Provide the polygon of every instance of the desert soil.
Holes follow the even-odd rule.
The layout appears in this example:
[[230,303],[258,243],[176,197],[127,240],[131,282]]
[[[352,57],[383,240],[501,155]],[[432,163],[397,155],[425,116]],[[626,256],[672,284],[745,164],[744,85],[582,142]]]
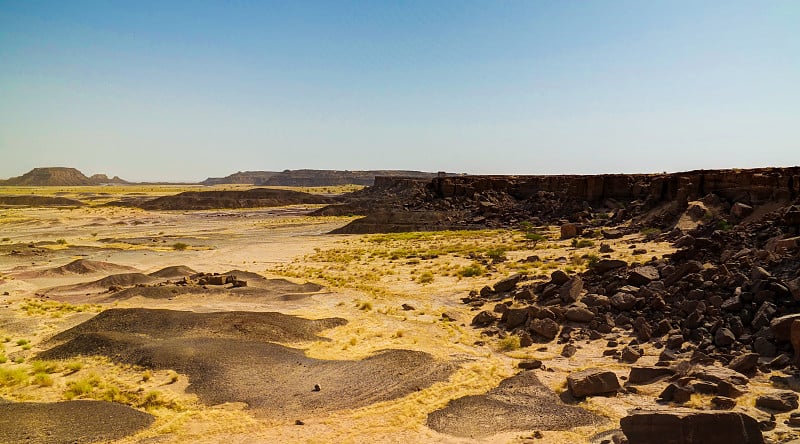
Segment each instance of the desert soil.
[[[558,267],[574,274],[586,268],[586,257],[597,252],[598,244],[577,248],[558,238],[555,228],[542,227],[547,239],[534,245],[512,230],[385,235],[327,235],[353,218],[306,216],[317,206],[215,211],[152,211],[91,205],[78,208],[0,208],[0,357],[0,403],[3,442],[24,442],[46,428],[53,442],[117,441],[126,443],[241,442],[600,442],[630,408],[651,402],[665,385],[654,384],[634,393],[576,401],[564,396],[567,374],[589,367],[607,368],[627,377],[627,367],[603,355],[607,339],[586,340],[570,358],[561,355],[561,345],[551,342],[521,348],[469,326],[476,313],[460,299],[517,271],[546,277]],[[617,256],[631,262],[672,252],[668,244],[644,243],[640,234],[609,241]],[[246,287],[197,283],[196,273],[223,273],[248,282]],[[114,417],[104,429],[90,413],[79,423],[52,420],[87,409],[99,409]],[[540,370],[519,373],[518,362],[537,358],[545,364]],[[659,351],[645,348],[640,363],[655,363]],[[120,408],[105,409],[86,400],[110,401]],[[648,251],[641,257],[633,256],[633,244]]]

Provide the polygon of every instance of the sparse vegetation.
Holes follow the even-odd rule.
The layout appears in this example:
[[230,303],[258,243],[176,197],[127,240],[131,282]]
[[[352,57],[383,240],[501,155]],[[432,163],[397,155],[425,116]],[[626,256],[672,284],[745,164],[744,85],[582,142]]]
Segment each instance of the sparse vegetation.
[[481,265],[477,263],[474,263],[470,265],[462,268],[457,272],[458,276],[465,277],[471,277],[480,276],[486,273],[486,269]]
[[515,335],[509,335],[504,338],[498,341],[498,349],[504,352],[516,350],[521,348],[520,337]]
[[9,386],[22,385],[26,383],[28,379],[28,374],[24,368],[10,368],[0,367],[0,386]]
[[181,242],[177,242],[172,245],[172,248],[177,251],[182,251],[186,250],[189,246],[188,244]]
[[572,248],[585,248],[594,246],[594,242],[592,240],[586,239],[581,239],[573,238],[571,244]]
[[61,238],[56,241],[58,245],[67,245],[67,241],[65,239]]
[[432,283],[434,280],[434,276],[432,272],[428,271],[421,273],[417,278],[417,282],[421,284],[425,284]]

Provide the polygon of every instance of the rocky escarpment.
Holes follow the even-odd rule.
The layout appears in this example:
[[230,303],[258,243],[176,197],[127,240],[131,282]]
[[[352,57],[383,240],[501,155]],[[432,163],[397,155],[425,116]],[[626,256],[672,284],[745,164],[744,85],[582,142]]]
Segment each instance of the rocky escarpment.
[[261,186],[297,186],[310,187],[347,185],[351,184],[369,186],[373,186],[376,176],[408,177],[429,179],[435,177],[436,173],[417,171],[391,170],[377,170],[355,171],[299,169],[301,170],[287,170],[280,172],[261,171],[239,172],[223,178],[209,178],[202,182],[203,185],[230,184],[251,184]]
[[740,170],[703,170],[665,174],[637,175],[531,176],[446,176],[423,180],[395,177],[377,177],[374,186],[349,196],[345,204],[320,210],[318,214],[364,214],[366,219],[354,221],[348,232],[374,232],[380,225],[374,218],[387,219],[386,213],[405,211],[442,213],[428,229],[487,227],[511,227],[523,221],[539,224],[549,224],[567,221],[597,226],[614,225],[636,218],[635,223],[668,229],[675,223],[691,201],[712,194],[730,208],[736,204],[752,207],[771,202],[787,202],[800,196],[800,167]]
[[0,185],[5,186],[85,186],[100,185],[112,183],[119,184],[127,182],[116,176],[110,180],[105,174],[98,174],[88,177],[75,168],[61,167],[45,167],[41,168],[35,168],[22,176],[10,178],[6,180],[0,180]]

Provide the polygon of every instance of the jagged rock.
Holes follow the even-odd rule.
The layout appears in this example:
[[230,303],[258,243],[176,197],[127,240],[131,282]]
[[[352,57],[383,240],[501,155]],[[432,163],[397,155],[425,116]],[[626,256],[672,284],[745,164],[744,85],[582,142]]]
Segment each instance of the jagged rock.
[[560,270],[556,270],[551,273],[550,283],[557,286],[560,286],[566,283],[571,278],[564,271]]
[[770,331],[775,339],[779,341],[789,341],[791,337],[791,326],[794,321],[800,319],[800,313],[793,313],[772,319],[770,323]]
[[740,202],[735,202],[731,207],[730,214],[738,219],[743,219],[753,213],[753,207]]
[[600,369],[588,369],[586,370],[570,374],[567,378],[569,390],[573,397],[580,398],[587,396],[605,395],[614,393],[620,389],[618,380],[614,372]]
[[733,409],[736,405],[736,400],[727,397],[721,396],[715,396],[711,399],[711,403],[714,408],[720,410],[729,410]]
[[605,243],[601,243],[598,251],[601,253],[612,253],[614,250],[611,246]]
[[628,378],[628,382],[634,384],[645,384],[653,382],[655,380],[665,376],[671,376],[675,374],[674,370],[668,367],[640,366],[632,366]]
[[585,295],[581,298],[581,302],[591,307],[606,307],[610,306],[610,300],[607,296],[590,293]]
[[784,412],[796,409],[798,408],[798,394],[791,391],[782,391],[778,392],[759,396],[756,400],[756,407],[759,407],[780,412]]
[[562,301],[563,302],[569,304],[577,301],[580,296],[581,292],[583,288],[583,281],[579,276],[575,276],[562,285],[559,290],[559,295]]
[[736,339],[733,333],[727,328],[722,327],[718,329],[715,334],[714,338],[714,342],[717,346],[721,347],[725,347],[729,346],[734,343]]
[[514,289],[523,276],[522,274],[514,274],[494,284],[494,291],[498,293],[508,292]]
[[553,340],[558,334],[559,330],[559,324],[552,319],[548,318],[542,319],[532,319],[530,323],[530,329],[535,333],[549,340]]
[[750,416],[737,412],[701,411],[690,409],[675,408],[658,410],[631,410],[628,415],[620,420],[621,427],[630,444],[762,444],[764,440],[757,421]]
[[621,356],[621,360],[627,363],[633,363],[637,361],[642,355],[641,351],[631,346],[627,346],[623,348]]
[[604,239],[618,239],[624,236],[624,234],[621,230],[615,229],[603,229],[602,228],[601,233]]
[[561,356],[569,358],[570,357],[574,356],[577,351],[577,347],[572,344],[567,344],[562,348],[561,355]]
[[703,380],[717,383],[724,382],[735,385],[746,385],[749,381],[748,377],[740,373],[730,369],[722,367],[710,366],[696,366],[688,375]]
[[756,338],[753,342],[752,347],[753,351],[764,357],[774,357],[777,353],[777,347],[771,342],[764,337],[762,336]]
[[526,361],[522,361],[517,365],[519,369],[530,370],[538,369],[542,367],[542,361],[540,360],[524,360]]
[[692,388],[679,385],[675,383],[670,383],[661,393],[658,398],[661,402],[667,402],[686,403],[694,392]]
[[484,327],[492,324],[496,319],[496,318],[491,312],[487,311],[482,311],[472,319],[471,324],[478,327]]
[[604,274],[612,270],[623,267],[627,266],[627,262],[620,260],[607,259],[603,259],[591,265],[590,264],[590,268],[599,274]]
[[652,281],[657,280],[660,278],[658,270],[652,266],[642,266],[632,269],[629,273],[628,278],[628,282],[633,285],[638,286],[643,286],[648,284]]
[[591,321],[596,315],[590,310],[586,308],[582,307],[571,307],[566,310],[565,314],[565,318],[570,321],[582,323],[586,323]]
[[636,303],[636,298],[631,294],[622,292],[618,292],[610,298],[610,302],[613,307],[617,309],[622,311],[626,311],[632,309]]
[[740,373],[745,373],[753,369],[757,365],[759,357],[758,353],[745,353],[740,355],[735,358],[726,366],[730,369]]
[[503,313],[501,318],[501,322],[505,323],[506,329],[511,330],[522,325],[527,321],[529,313],[528,309],[522,308],[509,308]]

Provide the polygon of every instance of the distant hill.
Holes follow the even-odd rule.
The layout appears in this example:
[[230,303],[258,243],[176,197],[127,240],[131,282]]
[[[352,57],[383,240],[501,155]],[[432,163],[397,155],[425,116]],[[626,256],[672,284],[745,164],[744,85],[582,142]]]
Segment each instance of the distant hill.
[[36,168],[21,176],[11,178],[6,180],[0,180],[0,185],[7,186],[82,186],[101,185],[111,183],[122,184],[127,182],[117,177],[110,179],[105,174],[98,174],[88,177],[75,168],[63,167],[45,167],[41,168]]
[[436,173],[417,171],[395,170],[378,170],[356,171],[299,169],[301,170],[286,170],[282,172],[257,171],[239,172],[223,178],[210,178],[200,183],[204,185],[229,184],[251,184],[261,186],[330,186],[352,184],[369,186],[373,185],[376,176],[396,176],[420,178],[431,178],[436,177]]
[[259,184],[275,175],[280,174],[279,172],[265,171],[247,171],[243,172],[238,172],[222,178],[208,178],[200,183],[204,185],[233,184]]

